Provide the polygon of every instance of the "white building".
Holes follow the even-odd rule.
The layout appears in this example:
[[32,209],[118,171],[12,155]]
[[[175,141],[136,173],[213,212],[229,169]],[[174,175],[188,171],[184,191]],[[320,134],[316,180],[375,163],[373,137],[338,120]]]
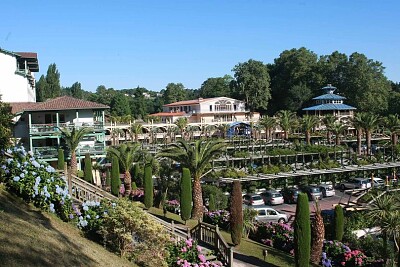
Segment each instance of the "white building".
[[37,53],[27,52],[11,52],[0,48],[0,88],[1,100],[4,102],[36,102],[36,93],[34,72],[38,72],[39,68],[37,56]]
[[256,112],[252,114],[245,107],[245,103],[242,101],[226,97],[217,97],[213,98],[205,98],[207,99],[200,98],[193,100],[181,101],[164,105],[163,108],[163,112],[152,114],[149,116],[155,117],[159,117],[163,123],[174,123],[178,118],[187,117],[189,123],[196,123],[211,124],[239,122],[248,122],[253,121],[255,122],[259,120],[259,113]]

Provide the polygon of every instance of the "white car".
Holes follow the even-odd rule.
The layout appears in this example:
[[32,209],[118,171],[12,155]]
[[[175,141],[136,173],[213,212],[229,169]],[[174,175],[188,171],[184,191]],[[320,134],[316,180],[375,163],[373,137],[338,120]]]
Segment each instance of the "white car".
[[[373,180],[373,187],[384,187],[385,185],[385,180],[382,179],[378,177],[374,177]],[[372,180],[370,177],[369,181],[372,185]]]
[[256,210],[257,212],[256,218],[255,216],[256,221],[265,222],[272,222],[285,223],[289,220],[286,214],[278,211],[272,208],[264,206],[253,206],[249,208]]
[[264,201],[262,197],[260,195],[256,194],[247,194],[243,196],[243,204],[251,206],[254,205],[264,205]]
[[350,180],[346,181],[340,183],[340,187],[342,190],[349,189],[366,189],[371,187],[371,184],[368,178],[351,178]]
[[332,184],[321,184],[317,187],[319,187],[321,192],[323,196],[324,197],[328,197],[335,196],[335,191]]

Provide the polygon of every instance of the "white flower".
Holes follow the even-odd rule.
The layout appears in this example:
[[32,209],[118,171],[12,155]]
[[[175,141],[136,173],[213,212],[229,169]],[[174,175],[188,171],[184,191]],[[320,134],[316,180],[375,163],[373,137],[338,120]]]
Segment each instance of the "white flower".
[[88,211],[89,209],[89,207],[85,205],[84,204],[83,209],[84,211]]
[[50,207],[49,208],[50,212],[55,213],[54,204],[52,203],[50,203]]
[[19,176],[15,176],[13,179],[13,181],[17,182],[21,179],[20,178]]

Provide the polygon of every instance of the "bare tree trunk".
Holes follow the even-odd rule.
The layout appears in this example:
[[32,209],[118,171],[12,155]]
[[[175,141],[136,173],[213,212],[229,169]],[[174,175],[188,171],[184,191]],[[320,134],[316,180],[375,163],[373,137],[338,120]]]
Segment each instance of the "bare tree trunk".
[[355,130],[357,131],[357,154],[360,155],[361,155],[361,144],[362,134],[362,130],[360,129]]
[[77,162],[76,153],[75,151],[71,151],[71,157],[70,162],[71,170],[71,174],[76,175],[77,175]]
[[369,131],[367,131],[366,134],[367,150],[367,155],[371,155],[372,154],[371,147],[371,132]]
[[200,182],[200,178],[194,177],[193,188],[193,205],[192,218],[195,219],[201,220],[203,217],[203,207],[202,190]]
[[132,186],[131,183],[131,176],[129,171],[125,171],[124,176],[125,192],[125,196],[130,196]]

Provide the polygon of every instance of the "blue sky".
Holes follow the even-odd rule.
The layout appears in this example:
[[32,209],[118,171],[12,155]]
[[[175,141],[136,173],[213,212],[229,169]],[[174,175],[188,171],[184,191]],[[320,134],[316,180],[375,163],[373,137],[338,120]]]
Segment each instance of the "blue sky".
[[3,0],[0,27],[0,47],[12,51],[37,51],[41,70],[37,77],[46,72],[49,64],[56,63],[61,76],[62,86],[69,86],[77,81],[81,82],[83,89],[93,91],[101,84],[116,89],[142,87],[158,92],[171,82],[181,82],[188,88],[196,89],[208,78],[232,74],[231,70],[238,63],[253,59],[271,63],[283,50],[305,46],[319,55],[329,54],[336,50],[349,55],[353,52],[363,53],[369,58],[382,62],[386,69],[386,76],[395,82],[400,82],[400,23],[398,18],[400,9],[399,1],[340,0],[292,1],[266,0],[220,1],[216,0],[190,1],[132,1],[126,0],[109,1],[93,0],[69,1],[17,1]]

